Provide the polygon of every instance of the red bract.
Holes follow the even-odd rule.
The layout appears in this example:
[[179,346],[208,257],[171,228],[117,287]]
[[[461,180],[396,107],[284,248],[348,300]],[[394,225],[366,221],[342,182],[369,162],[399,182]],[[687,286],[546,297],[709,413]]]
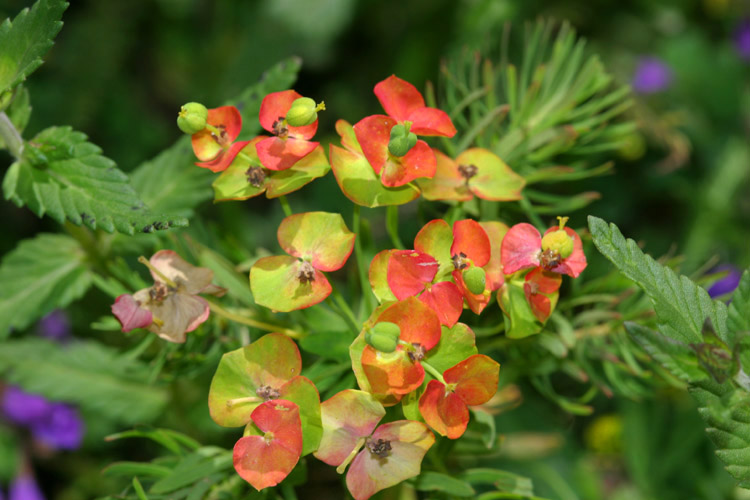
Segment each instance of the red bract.
[[191,137],[193,150],[196,156],[200,161],[196,165],[217,172],[225,170],[248,141],[234,142],[238,137],[242,127],[242,120],[239,112],[235,106],[224,106],[208,110],[207,127]]
[[208,293],[220,296],[225,290],[211,284],[213,273],[210,269],[192,266],[171,250],[161,250],[152,256],[148,262],[142,257],[142,262],[150,268],[154,283],[152,287],[140,290],[132,295],[120,295],[112,306],[112,312],[121,324],[124,332],[137,328],[146,328],[168,341],[179,343],[186,342],[186,332],[193,331],[209,317],[209,304],[197,293]]
[[504,273],[508,275],[520,270],[539,266],[543,270],[566,275],[576,278],[585,268],[587,263],[582,247],[582,243],[577,233],[568,227],[552,227],[545,232],[545,236],[554,232],[563,230],[572,241],[572,251],[567,257],[563,257],[555,248],[543,248],[542,237],[535,227],[527,223],[519,223],[510,228],[503,240],[501,251],[501,257]]
[[396,324],[400,329],[399,344],[394,352],[386,353],[375,350],[372,346],[366,345],[361,355],[362,369],[368,380],[372,394],[401,396],[412,391],[421,385],[424,379],[424,369],[420,363],[426,353],[440,342],[441,330],[440,321],[431,309],[415,298],[411,297],[387,307],[373,323],[388,322]]
[[320,406],[324,431],[319,450],[315,451],[315,456],[329,465],[335,466],[341,474],[351,462],[346,480],[348,488],[355,500],[365,500],[377,492],[419,474],[423,457],[434,442],[434,436],[425,425],[419,422],[402,420],[375,427],[385,414],[384,407],[365,391],[346,390],[336,394]]
[[562,279],[561,275],[545,271],[541,268],[536,268],[529,272],[525,277],[524,292],[534,315],[541,323],[545,323],[551,313],[552,305],[550,295],[558,291],[561,285]]
[[298,461],[302,450],[302,431],[298,405],[289,401],[277,400],[263,403],[254,410],[251,415],[253,425],[248,426],[248,435],[240,439],[234,447],[233,462],[237,473],[257,490],[277,485],[290,473]]
[[444,383],[437,380],[431,380],[419,401],[419,409],[427,424],[440,434],[455,440],[463,434],[469,421],[468,406],[480,405],[490,400],[497,390],[499,378],[499,364],[487,356],[477,354],[470,357],[444,372]]
[[439,109],[426,107],[423,97],[413,85],[393,75],[375,86],[375,93],[386,112],[390,116],[375,115],[364,118],[354,126],[356,137],[366,158],[376,173],[381,176],[381,181],[384,186],[392,187],[401,186],[410,182],[417,178],[432,177],[435,173],[436,162],[434,154],[427,144],[421,140],[402,157],[395,157],[389,153],[388,148],[391,130],[395,125],[409,123],[411,132],[420,135],[454,137],[456,130],[447,114]]
[[293,90],[288,90],[269,94],[262,100],[259,116],[261,126],[267,131],[273,134],[273,137],[264,138],[256,144],[256,150],[261,163],[265,168],[276,171],[290,168],[301,159],[314,150],[319,143],[308,141],[316,134],[318,123],[317,119],[310,125],[295,127],[288,125],[285,118],[294,101],[302,96]]

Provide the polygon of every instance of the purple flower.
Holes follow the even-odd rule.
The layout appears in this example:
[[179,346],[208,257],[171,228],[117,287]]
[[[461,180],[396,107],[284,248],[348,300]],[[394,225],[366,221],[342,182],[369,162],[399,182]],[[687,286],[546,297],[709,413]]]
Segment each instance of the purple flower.
[[52,448],[69,450],[76,449],[80,446],[84,433],[84,427],[83,422],[77,410],[63,403],[55,403],[43,418],[33,423],[31,428],[35,438]]
[[750,61],[750,19],[746,19],[739,24],[734,34],[734,41],[735,47],[741,59],[746,61]]
[[655,57],[645,57],[640,59],[633,78],[632,83],[633,89],[637,92],[643,94],[649,94],[662,91],[669,87],[673,79],[672,71],[668,65],[661,60]]
[[34,479],[31,475],[20,475],[11,483],[9,491],[9,500],[45,500],[45,498]]
[[29,425],[45,416],[49,411],[51,407],[51,403],[41,396],[28,393],[14,386],[7,386],[3,394],[2,401],[0,407],[7,418],[16,423],[22,425]]
[[713,298],[716,298],[730,293],[736,289],[741,279],[741,272],[733,266],[729,265],[720,265],[711,271],[715,273],[726,271],[726,275],[714,283],[708,290],[709,295]]
[[66,340],[70,334],[70,322],[66,313],[62,310],[55,310],[45,316],[39,321],[38,326],[40,335],[51,340],[60,341]]

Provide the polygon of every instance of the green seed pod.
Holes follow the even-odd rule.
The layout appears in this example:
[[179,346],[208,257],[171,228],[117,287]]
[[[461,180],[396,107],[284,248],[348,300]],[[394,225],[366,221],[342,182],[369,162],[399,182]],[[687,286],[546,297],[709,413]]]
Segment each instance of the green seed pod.
[[462,273],[462,277],[469,291],[474,294],[480,294],[484,292],[486,284],[486,274],[483,268],[472,266],[465,269]]
[[400,137],[393,138],[389,141],[388,148],[389,152],[394,156],[398,157],[402,157],[408,153],[410,149],[408,137],[402,136]]
[[408,145],[409,149],[413,148],[416,144],[418,139],[417,140],[417,135],[412,132],[410,132],[407,137],[408,141]]
[[391,129],[390,134],[390,139],[392,140],[398,138],[403,137],[407,135],[407,132],[405,126],[401,124],[397,124]]
[[202,104],[194,102],[189,102],[181,107],[177,120],[177,124],[181,131],[187,134],[191,135],[201,131],[205,128],[208,114],[207,108]]
[[287,124],[294,127],[300,127],[309,125],[313,123],[317,120],[317,108],[314,99],[303,97],[295,100],[292,105],[286,116]]
[[574,246],[573,238],[566,233],[562,228],[558,230],[547,233],[542,239],[542,250],[546,251],[550,250],[559,254],[562,259],[567,258],[572,254]]
[[390,353],[395,351],[398,345],[400,334],[400,329],[398,325],[390,322],[381,322],[366,330],[365,339],[368,345],[379,351],[386,353]]

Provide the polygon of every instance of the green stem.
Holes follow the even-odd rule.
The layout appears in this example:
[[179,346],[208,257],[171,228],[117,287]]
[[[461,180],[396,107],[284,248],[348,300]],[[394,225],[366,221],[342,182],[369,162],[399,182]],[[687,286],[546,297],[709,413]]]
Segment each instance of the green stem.
[[464,202],[460,200],[457,204],[451,207],[446,215],[446,220],[452,228],[453,224],[463,216],[463,206]]
[[391,239],[392,243],[396,249],[404,249],[405,247],[403,243],[402,243],[398,234],[398,227],[399,221],[398,206],[394,205],[391,205],[386,208],[386,229]]
[[359,451],[365,444],[367,440],[367,437],[360,437],[356,444],[354,448],[346,459],[337,467],[336,472],[339,474],[343,474],[346,468],[357,455]]
[[355,335],[359,335],[360,328],[359,324],[352,310],[348,304],[332,283],[331,284],[332,291],[331,296],[336,307],[343,315],[344,319],[348,321]]
[[519,204],[521,208],[527,216],[541,233],[545,230],[545,225],[541,218],[534,210],[533,206],[525,194],[523,194],[521,199],[519,200]]
[[293,215],[293,212],[288,201],[286,197],[282,195],[278,198],[280,202],[282,209],[287,217]]
[[356,235],[354,248],[358,271],[358,275],[362,292],[362,301],[365,311],[363,316],[368,316],[374,308],[373,297],[372,291],[369,284],[369,273],[362,249],[361,234],[361,215],[359,205],[355,204],[353,210],[353,218],[352,223],[353,231]]
[[150,261],[143,256],[139,256],[138,261],[147,267],[161,279],[164,283],[170,287],[176,289],[178,285],[172,280],[165,275],[153,265],[150,262]]
[[262,330],[272,332],[279,332],[291,338],[299,339],[305,337],[304,333],[277,325],[258,321],[231,312],[225,309],[215,302],[207,301],[212,312],[229,320],[239,323]]
[[24,142],[20,134],[4,111],[0,113],[0,136],[11,154],[16,158],[20,159],[22,155],[24,147]]
[[447,385],[442,374],[434,367],[427,362],[423,360],[419,362],[427,373],[428,373],[436,379],[446,385]]

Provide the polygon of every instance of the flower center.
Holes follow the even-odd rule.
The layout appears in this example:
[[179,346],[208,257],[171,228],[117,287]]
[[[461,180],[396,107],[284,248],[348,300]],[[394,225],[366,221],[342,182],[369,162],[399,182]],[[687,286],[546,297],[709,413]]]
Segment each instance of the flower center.
[[280,396],[280,391],[277,389],[267,385],[265,386],[261,386],[257,388],[255,392],[258,397],[262,398],[266,401],[274,399],[278,399]]
[[478,169],[475,165],[472,164],[466,165],[463,164],[458,166],[458,170],[460,174],[467,182],[473,177],[477,175]]
[[258,188],[262,187],[265,181],[266,175],[264,169],[261,167],[256,167],[250,166],[245,173],[245,174],[249,183],[254,187]]
[[410,359],[414,362],[420,361],[424,358],[426,353],[426,349],[422,345],[418,343],[412,344],[413,350],[408,351],[408,355]]
[[463,252],[461,252],[452,256],[452,260],[455,270],[461,270],[468,267],[469,263],[466,258],[468,256]]
[[150,300],[153,302],[161,302],[168,296],[171,291],[167,285],[161,282],[156,281],[149,291]]
[[215,126],[211,132],[212,137],[220,146],[225,147],[229,144],[228,138],[226,130],[226,126],[223,124]]
[[282,139],[287,138],[289,131],[287,125],[286,120],[284,116],[279,116],[276,121],[272,124],[273,134]]
[[306,284],[311,282],[315,280],[314,267],[308,262],[303,262],[297,275],[297,278],[301,284]]
[[548,270],[552,270],[560,264],[562,260],[560,253],[552,249],[548,249],[541,252],[540,257],[540,263],[543,269]]
[[389,440],[378,439],[377,441],[371,440],[368,441],[367,446],[371,453],[381,458],[385,458],[389,456],[391,452],[392,448]]

